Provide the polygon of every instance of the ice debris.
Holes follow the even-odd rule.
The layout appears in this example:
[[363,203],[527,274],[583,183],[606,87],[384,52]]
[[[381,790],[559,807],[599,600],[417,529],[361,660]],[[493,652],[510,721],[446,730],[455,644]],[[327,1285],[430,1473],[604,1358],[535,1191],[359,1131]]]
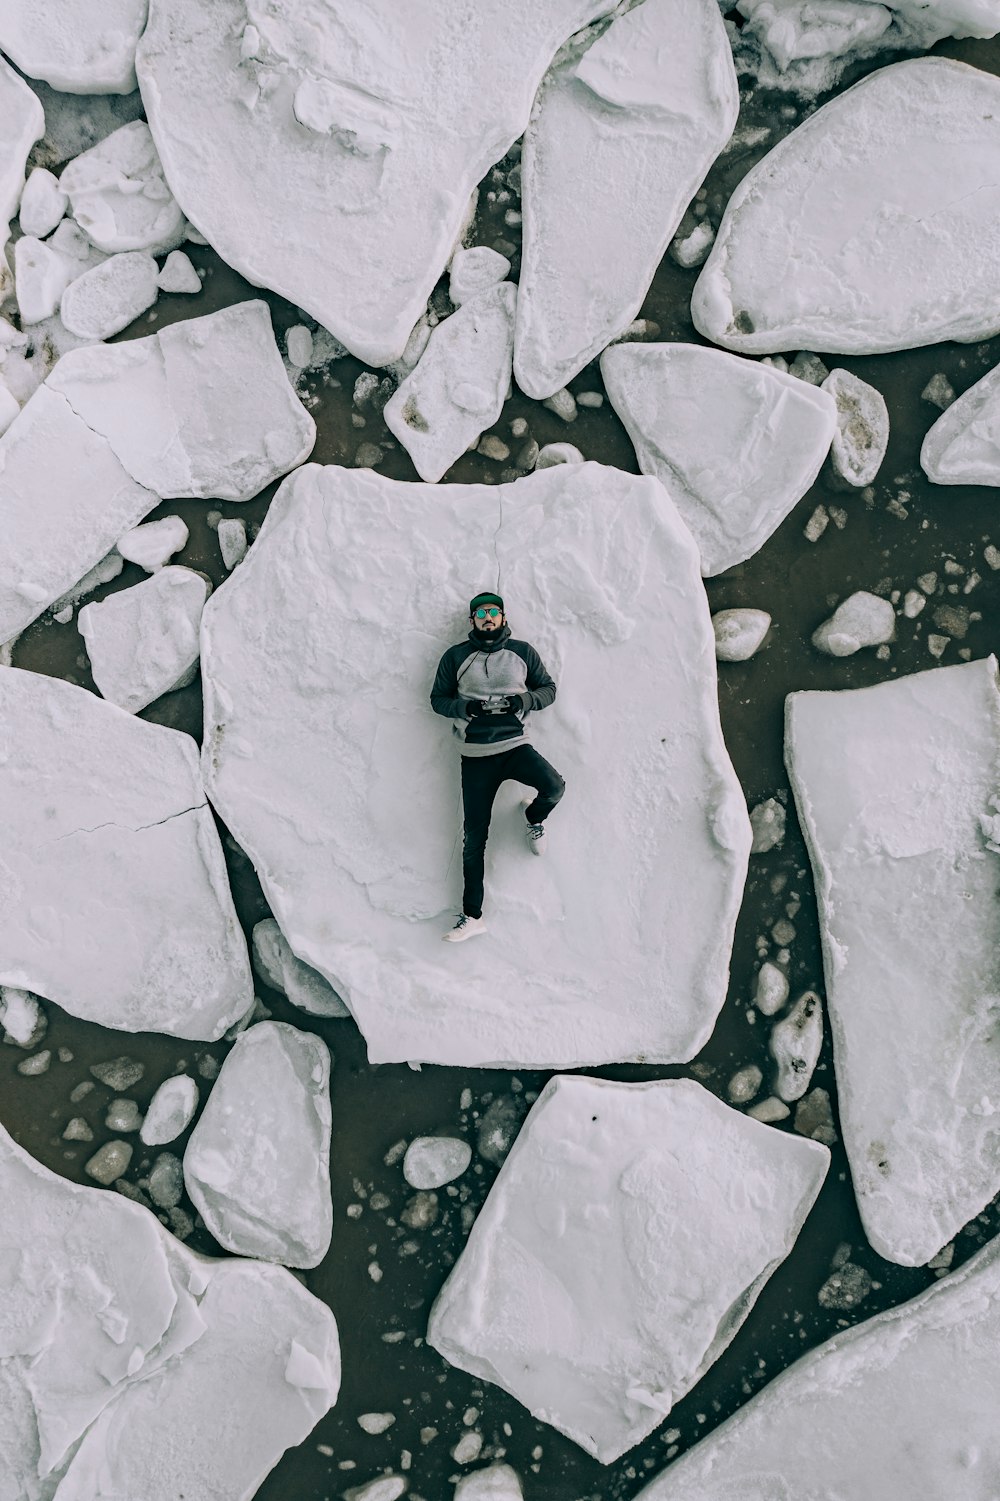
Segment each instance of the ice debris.
[[30,172],[21,196],[18,211],[19,222],[23,235],[37,237],[43,240],[54,230],[66,213],[68,196],[55,176],[45,168],[37,167]]
[[818,650],[835,657],[849,656],[864,648],[892,642],[895,635],[895,609],[890,601],[866,591],[857,591],[841,602],[830,618],[822,623],[813,634],[812,643]]
[[289,1001],[307,1014],[325,1017],[344,1017],[350,1015],[350,1011],[325,978],[316,970],[295,956],[274,918],[262,920],[255,925],[252,936],[252,951],[254,967],[267,984],[286,996]]
[[408,1145],[403,1162],[403,1174],[407,1183],[418,1190],[432,1190],[450,1183],[463,1174],[471,1161],[471,1147],[459,1138],[422,1136],[414,1139]]
[[889,437],[889,418],[885,400],[879,391],[845,369],[835,368],[823,382],[823,389],[833,396],[837,405],[837,426],[833,439],[831,455],[834,471],[852,487],[862,488],[873,483],[886,453]]
[[98,248],[110,254],[140,250],[159,255],[177,247],[185,237],[185,218],[164,179],[163,171],[149,127],[144,121],[136,120],[122,126],[89,150],[79,155],[64,168],[58,184],[69,197],[72,216]]
[[779,967],[766,959],[759,970],[754,999],[754,1007],[764,1015],[769,1016],[776,1014],[785,1004],[788,998],[790,989],[787,977]]
[[133,1147],[128,1143],[118,1140],[113,1140],[103,1144],[83,1167],[88,1176],[104,1186],[110,1186],[127,1171],[133,1154]]
[[186,546],[189,535],[188,528],[180,516],[172,515],[153,522],[144,523],[126,532],[117,542],[117,550],[124,559],[137,564],[150,574],[154,574],[163,569],[171,557]]
[[822,1004],[816,992],[806,991],[794,1004],[787,1015],[772,1028],[769,1044],[770,1052],[777,1066],[776,1093],[785,1103],[797,1101],[807,1092],[821,1050],[823,1034]]
[[4,1041],[23,1049],[35,1048],[47,1031],[47,1019],[37,997],[26,991],[12,986],[0,986],[0,1026],[3,1032]]
[[763,610],[748,608],[734,608],[720,611],[712,616],[716,656],[719,661],[740,662],[750,659],[761,646],[771,626],[771,616]]
[[979,820],[996,792],[1000,714],[996,661],[993,657],[843,692],[794,692],[786,702],[786,759],[816,878],[842,1128],[863,1223],[874,1249],[889,1260],[910,1266],[924,1265],[1000,1188],[994,1115],[976,1110],[981,1101],[1000,1103],[1000,1062],[995,1045],[995,937],[998,909],[996,856],[985,848]]
[[499,1385],[602,1462],[608,1464],[654,1429],[727,1346],[750,1311],[763,1284],[789,1251],[821,1186],[830,1157],[826,1149],[800,1138],[768,1131],[720,1102],[691,1080],[627,1084],[564,1075],[550,1080],[530,1114],[429,1317],[428,1342],[454,1365]]
[[167,567],[139,585],[112,594],[103,601],[89,604],[80,611],[78,625],[87,647],[95,683],[104,698],[131,713],[138,713],[161,695],[190,681],[198,660],[200,618],[210,588],[204,576],[184,567]]
[[616,16],[600,34],[586,33],[563,51],[538,91],[523,145],[522,188],[524,219],[514,362],[517,385],[533,399],[549,398],[626,329],[639,312],[655,272],[693,195],[735,127],[740,99],[732,55],[716,0],[648,0]]
[[154,1093],[140,1128],[140,1138],[145,1145],[162,1145],[174,1140],[185,1131],[197,1108],[198,1100],[198,1089],[196,1081],[188,1075],[180,1074],[167,1079]]
[[225,518],[219,521],[217,531],[222,559],[227,571],[232,571],[242,560],[246,553],[248,542],[245,522],[240,518]]
[[170,252],[159,272],[158,283],[160,291],[172,294],[196,294],[202,290],[202,281],[190,259],[183,251],[175,249]]
[[184,1154],[184,1177],[188,1193],[217,1242],[234,1253],[302,1268],[316,1267],[329,1247],[332,1225],[329,1167],[331,1116],[329,1094],[330,1055],[322,1039],[286,1024],[264,1021],[240,1033],[227,1057]]
[[453,1501],[523,1501],[523,1493],[516,1471],[508,1464],[493,1464],[486,1468],[460,1478],[454,1492]]
[[[304,466],[279,489],[248,558],[208,602],[202,624],[202,675],[206,708],[203,772],[213,803],[262,876],[265,895],[296,955],[326,976],[357,1018],[373,1060],[567,1067],[643,1056],[648,1062],[690,1058],[705,1043],[725,995],[731,942],[750,841],[746,809],[719,730],[714,642],[694,545],[657,481],[586,462],[560,466],[503,486],[450,485],[440,490],[334,466]],[[517,634],[535,642],[557,675],[584,676],[607,710],[581,720],[571,698],[537,726],[538,745],[574,787],[545,860],[525,862],[519,796],[512,787],[497,800],[491,844],[490,898],[503,941],[467,946],[456,966],[439,938],[457,896],[455,852],[458,762],[444,754],[449,722],[431,713],[426,698],[438,652],[467,631],[468,577],[491,581],[500,567]],[[438,638],[400,638],[384,621],[384,580],[402,576]],[[610,800],[600,870],[594,867],[585,809],[593,797]],[[354,661],[382,684],[378,696],[357,695]],[[628,745],[621,775],[609,786],[603,767]],[[414,767],[422,768],[427,798],[410,798]],[[654,641],[638,627],[654,609],[661,626]],[[658,873],[680,861],[686,880],[664,883]],[[528,958],[542,941],[548,956],[543,973]],[[640,832],[629,819],[637,797],[645,810]],[[400,723],[385,734],[384,701]],[[641,704],[630,685],[638,671],[645,685]],[[352,586],[343,588],[345,559],[351,559]],[[269,601],[267,632],[260,631],[263,600]]]
[[829,450],[836,425],[836,404],[830,395],[775,369],[693,344],[620,344],[605,352],[600,362],[607,392],[634,445],[641,470],[659,478],[698,542],[704,575],[715,575],[755,554],[813,483]]
[[921,467],[933,483],[945,485],[964,484],[1000,486],[1000,364],[970,388],[934,423],[924,439],[920,455]]
[[752,834],[751,854],[763,854],[781,845],[784,838],[786,822],[786,815],[784,805],[774,797],[755,805],[751,810],[749,815]]
[[232,904],[221,847],[200,783],[195,744],[185,734],[138,720],[77,687],[39,674],[8,667],[0,672],[0,821],[5,830],[3,857],[4,922],[0,926],[0,983],[29,989],[85,1019],[128,1031],[158,1031],[189,1038],[217,1038],[248,1008],[252,994],[245,946]]

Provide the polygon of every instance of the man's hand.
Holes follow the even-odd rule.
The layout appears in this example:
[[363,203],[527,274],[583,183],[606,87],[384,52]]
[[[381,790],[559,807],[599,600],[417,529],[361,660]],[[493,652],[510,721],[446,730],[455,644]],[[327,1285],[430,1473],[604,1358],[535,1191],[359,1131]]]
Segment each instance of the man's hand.
[[476,718],[482,716],[487,712],[486,707],[483,701],[479,699],[470,699],[465,701],[464,708],[464,712],[467,718]]

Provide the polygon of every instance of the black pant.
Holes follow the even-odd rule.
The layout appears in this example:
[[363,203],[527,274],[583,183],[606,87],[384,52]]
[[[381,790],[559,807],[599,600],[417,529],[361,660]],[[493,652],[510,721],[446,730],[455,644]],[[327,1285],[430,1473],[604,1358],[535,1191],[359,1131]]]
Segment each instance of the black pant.
[[461,760],[464,821],[463,869],[464,875],[463,909],[466,915],[477,918],[482,914],[485,851],[494,800],[503,781],[514,780],[534,789],[537,795],[525,811],[526,823],[541,823],[561,799],[565,790],[565,782],[556,770],[529,744],[523,742],[507,751],[483,757],[462,756]]

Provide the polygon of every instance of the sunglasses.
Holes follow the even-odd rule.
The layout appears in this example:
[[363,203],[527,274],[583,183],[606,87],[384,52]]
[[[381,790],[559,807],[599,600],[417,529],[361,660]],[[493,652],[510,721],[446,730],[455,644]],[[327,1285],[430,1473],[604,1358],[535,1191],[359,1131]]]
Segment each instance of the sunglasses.
[[482,621],[488,617],[493,618],[499,617],[503,612],[495,607],[477,608],[475,614],[475,618]]

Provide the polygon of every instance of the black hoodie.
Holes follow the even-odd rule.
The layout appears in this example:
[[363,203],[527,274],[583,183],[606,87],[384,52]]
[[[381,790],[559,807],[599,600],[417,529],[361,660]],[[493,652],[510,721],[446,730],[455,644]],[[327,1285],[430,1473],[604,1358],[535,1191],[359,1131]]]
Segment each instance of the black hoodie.
[[[506,624],[489,640],[470,630],[467,640],[449,648],[439,662],[429,700],[435,712],[456,721],[453,728],[461,744],[462,755],[483,756],[503,752],[527,739],[526,714],[549,706],[555,699],[556,687],[533,646],[513,638]],[[492,696],[509,699],[512,707],[506,712],[485,714],[469,719],[466,706],[472,699],[487,700]]]

